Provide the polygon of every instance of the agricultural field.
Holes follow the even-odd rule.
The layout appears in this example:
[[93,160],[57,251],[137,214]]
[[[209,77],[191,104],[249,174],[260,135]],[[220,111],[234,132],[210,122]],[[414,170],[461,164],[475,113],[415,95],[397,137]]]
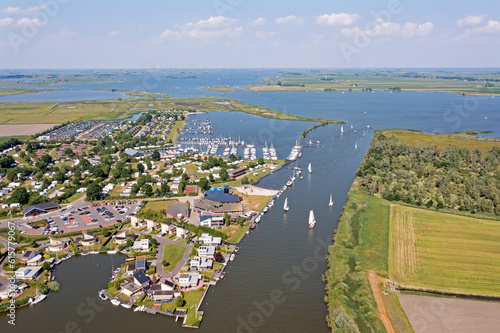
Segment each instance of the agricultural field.
[[391,205],[389,259],[389,272],[392,278],[403,286],[415,288],[473,295],[500,296],[500,286],[497,281],[500,273],[500,224],[496,221],[453,215],[430,210],[419,209],[400,205]]
[[0,137],[25,137],[40,133],[49,129],[60,124],[30,124],[28,125],[0,125]]
[[[500,95],[500,87],[481,80],[491,78],[479,73],[467,73],[468,77],[472,76],[479,81],[470,81],[455,79],[436,78],[436,73],[414,73],[415,77],[407,76],[402,73],[321,73],[313,74],[304,72],[265,78],[262,85],[249,86],[243,87],[254,91],[295,91],[316,90],[320,91],[329,90],[347,91],[378,90],[424,91],[454,93],[470,95]],[[460,78],[460,73],[455,75]]]
[[478,137],[465,133],[443,134],[422,133],[416,131],[394,130],[384,131],[381,133],[387,137],[393,136],[401,142],[411,145],[416,146],[420,145],[433,146],[440,148],[445,148],[450,145],[458,146],[470,149],[478,149],[484,154],[494,147],[500,147],[500,139],[490,138]]

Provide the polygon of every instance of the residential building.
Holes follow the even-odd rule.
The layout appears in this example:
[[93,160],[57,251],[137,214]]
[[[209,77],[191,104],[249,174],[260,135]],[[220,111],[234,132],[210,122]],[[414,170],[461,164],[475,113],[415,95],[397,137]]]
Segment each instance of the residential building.
[[149,239],[143,239],[134,242],[132,249],[136,251],[143,252],[148,251],[149,249],[150,244],[149,243]]
[[222,241],[222,238],[220,237],[214,237],[208,234],[209,233],[203,233],[197,240],[205,245],[220,245]]
[[37,278],[41,272],[43,267],[39,266],[34,266],[36,267],[22,267],[18,268],[15,272],[15,275],[16,279],[27,280],[32,280]]
[[180,275],[179,280],[179,287],[184,288],[196,287],[201,279],[201,275],[198,273],[184,273]]
[[162,222],[161,225],[161,233],[164,234],[168,235],[172,234],[176,232],[176,226],[169,222]]
[[41,265],[41,264],[44,260],[42,254],[38,254],[36,255],[30,259],[26,261],[26,264],[29,266],[36,266]]
[[211,259],[199,257],[195,257],[191,259],[190,260],[190,267],[193,269],[201,270],[205,270],[211,268],[213,264],[213,260]]
[[63,250],[67,247],[70,242],[70,239],[66,238],[54,238],[49,236],[49,243],[46,244],[45,251],[55,253],[53,252],[58,252]]
[[215,246],[200,246],[197,251],[199,256],[201,257],[212,258],[214,257],[216,248]]
[[25,251],[21,257],[21,263],[25,263],[36,255],[37,253],[34,248],[29,248],[25,250]]
[[217,227],[224,226],[225,222],[224,219],[224,215],[214,216],[204,215],[206,216],[200,216],[200,226],[208,227],[213,228]]
[[94,234],[87,231],[83,231],[82,234],[82,238],[80,238],[79,242],[80,246],[93,246],[97,244],[98,240],[98,239]]
[[182,227],[178,226],[176,226],[176,236],[179,238],[184,238],[190,234],[189,230],[186,229]]
[[246,168],[236,168],[238,169],[228,170],[228,174],[230,178],[236,179],[236,178],[244,176],[247,172],[246,173]]

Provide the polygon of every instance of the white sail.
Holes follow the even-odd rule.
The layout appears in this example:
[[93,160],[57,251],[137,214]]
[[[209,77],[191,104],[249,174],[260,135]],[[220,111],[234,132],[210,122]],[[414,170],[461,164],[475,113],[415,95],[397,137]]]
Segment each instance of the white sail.
[[309,219],[309,223],[308,221],[309,227],[309,228],[313,228],[315,226],[316,222],[314,215],[313,210],[310,210]]
[[284,204],[284,210],[287,211],[289,210],[288,201],[287,203],[287,199],[286,197]]
[[330,194],[330,197],[329,206],[333,206],[332,194],[331,196]]
[[313,172],[312,171],[312,168],[311,163],[309,163],[308,168],[309,173]]
[[345,132],[344,131],[343,126],[341,126],[341,133]]
[[355,149],[357,149],[358,148],[357,141],[355,144]]

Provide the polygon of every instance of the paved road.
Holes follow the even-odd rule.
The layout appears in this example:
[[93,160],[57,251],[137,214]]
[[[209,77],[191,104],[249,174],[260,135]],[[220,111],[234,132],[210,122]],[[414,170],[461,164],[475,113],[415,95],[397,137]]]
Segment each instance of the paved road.
[[[184,265],[189,257],[193,246],[192,244],[186,244],[171,240],[167,238],[163,238],[155,235],[154,237],[158,242],[158,251],[156,261],[156,265],[157,273],[162,277],[170,278],[178,274],[180,270]],[[168,273],[163,272],[162,266],[163,256],[163,249],[165,244],[173,244],[180,245],[186,248],[183,258],[179,262],[175,268],[172,272]]]

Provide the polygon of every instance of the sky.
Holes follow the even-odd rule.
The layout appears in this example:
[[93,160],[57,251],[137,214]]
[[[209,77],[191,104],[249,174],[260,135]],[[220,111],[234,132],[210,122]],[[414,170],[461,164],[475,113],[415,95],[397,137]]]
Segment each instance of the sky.
[[500,67],[500,1],[496,0],[383,0],[329,1],[255,0],[61,0],[1,0],[0,5],[0,69],[63,68],[355,68],[490,67]]

